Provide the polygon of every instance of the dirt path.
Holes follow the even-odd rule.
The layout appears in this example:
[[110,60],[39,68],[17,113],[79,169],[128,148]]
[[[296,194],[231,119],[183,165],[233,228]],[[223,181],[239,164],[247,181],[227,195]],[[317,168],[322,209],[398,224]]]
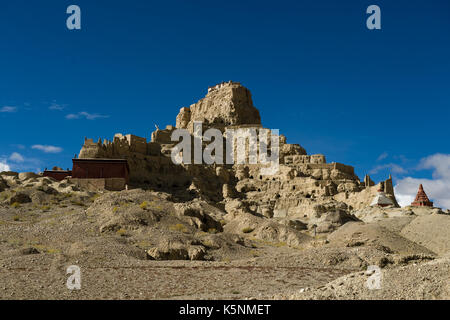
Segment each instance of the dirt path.
[[352,271],[343,269],[325,268],[253,266],[187,266],[169,266],[163,262],[158,265],[147,266],[107,267],[98,267],[80,266],[82,274],[82,289],[78,291],[71,291],[67,289],[65,284],[68,277],[64,273],[64,267],[60,268],[36,267],[4,268],[0,269],[0,299],[7,299],[117,299],[235,299],[256,298],[260,299],[269,298],[281,292],[294,292],[306,287],[322,285]]

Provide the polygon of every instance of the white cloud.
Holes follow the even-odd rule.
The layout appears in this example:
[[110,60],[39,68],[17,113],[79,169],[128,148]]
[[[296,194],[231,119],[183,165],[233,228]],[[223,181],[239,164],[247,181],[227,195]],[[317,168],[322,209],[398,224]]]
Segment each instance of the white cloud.
[[6,171],[10,171],[10,167],[6,162],[5,160],[0,160],[0,172]]
[[39,150],[44,152],[47,153],[60,153],[63,149],[59,147],[46,145],[33,145],[32,148],[33,149]]
[[450,180],[450,154],[438,154],[433,155],[426,158],[422,159],[419,165],[419,169],[433,169],[433,178]]
[[[13,154],[6,160],[5,158],[4,160],[0,159],[0,163],[3,162],[9,169],[9,171],[14,171],[18,172],[31,171],[39,172],[41,171],[35,169],[42,166],[42,161],[38,159],[34,158],[23,157],[21,158],[18,156]],[[12,160],[15,159],[16,161]],[[19,161],[22,160],[23,158],[23,161]]]
[[65,118],[71,120],[75,119],[79,119],[84,118],[88,120],[93,120],[101,118],[108,118],[109,116],[107,115],[93,114],[86,112],[80,112],[76,114],[68,114]]
[[54,110],[61,111],[65,109],[66,105],[57,104],[56,102],[53,102],[49,107],[50,110]]
[[24,159],[22,155],[16,152],[13,152],[9,158],[10,161],[17,162],[19,163],[24,162]]
[[388,157],[388,153],[387,152],[383,152],[377,159],[377,161],[380,161],[386,159]]
[[389,169],[391,173],[398,174],[403,174],[407,173],[407,170],[406,170],[402,167],[398,165],[393,163],[388,163],[390,164],[379,165],[373,168],[369,173],[371,174],[375,174],[382,170],[387,169]]
[[[409,193],[408,194],[400,193],[401,192],[399,189],[398,184],[395,188],[395,196],[400,206],[405,207],[403,206],[408,206],[413,202],[415,198],[415,194],[413,193],[417,193],[418,188],[416,182],[412,182],[412,187],[410,186],[408,187],[409,191]],[[414,189],[416,191],[411,191]]]
[[433,170],[432,175],[433,179],[419,179],[411,177],[407,177],[399,180],[395,187],[395,194],[400,205],[404,206],[409,205],[417,193],[419,185],[423,184],[424,189],[431,201],[434,201],[436,206],[444,208],[450,208],[450,155],[442,154],[436,154],[422,159],[419,164],[418,170],[422,170],[429,169]]
[[17,111],[17,107],[9,106],[5,106],[1,108],[0,109],[0,113],[12,113]]

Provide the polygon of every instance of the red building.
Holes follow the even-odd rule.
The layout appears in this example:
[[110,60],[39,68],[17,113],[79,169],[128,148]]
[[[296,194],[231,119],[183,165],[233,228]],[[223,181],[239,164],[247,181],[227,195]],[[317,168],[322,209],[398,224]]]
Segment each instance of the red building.
[[62,181],[63,180],[67,177],[72,175],[72,171],[68,170],[46,170],[43,172],[43,176],[52,178],[58,181]]
[[412,202],[411,206],[422,206],[433,207],[433,202],[430,201],[423,188],[422,184],[420,184],[418,192],[414,201],[415,202]]
[[81,159],[77,158],[73,160],[72,178],[77,179],[99,179],[118,178],[124,178],[127,185],[129,182],[129,166],[127,160],[123,159]]

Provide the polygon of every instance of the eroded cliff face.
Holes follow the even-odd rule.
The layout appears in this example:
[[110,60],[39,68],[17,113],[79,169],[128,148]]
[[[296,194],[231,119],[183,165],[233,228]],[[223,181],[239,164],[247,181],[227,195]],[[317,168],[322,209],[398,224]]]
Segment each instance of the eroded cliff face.
[[130,179],[132,183],[152,189],[163,190],[192,199],[197,197],[210,201],[230,213],[243,212],[278,220],[285,224],[322,232],[329,232],[355,217],[348,216],[352,211],[368,207],[380,187],[397,207],[391,178],[376,185],[367,175],[362,182],[355,173],[353,167],[338,163],[327,163],[324,155],[307,155],[306,150],[297,144],[288,144],[285,137],[280,134],[279,147],[279,169],[275,175],[261,175],[262,164],[251,164],[175,165],[170,158],[171,151],[177,142],[171,142],[171,134],[177,128],[187,129],[192,135],[194,121],[202,121],[204,131],[213,126],[224,133],[228,130],[241,128],[263,130],[259,111],[254,107],[249,90],[238,83],[228,82],[210,88],[205,98],[187,108],[182,108],[176,119],[176,127],[168,126],[162,130],[158,129],[152,133],[151,142],[137,136],[116,134],[113,141],[95,142],[87,138],[80,154],[80,158],[119,158],[128,160],[130,168]]
[[188,129],[192,134],[194,121],[201,121],[205,127],[213,127],[222,129],[228,126],[249,125],[249,124],[260,125],[261,121],[259,111],[254,107],[250,91],[238,83],[232,82],[227,82],[209,88],[207,95],[202,99],[188,108],[182,108],[176,119],[176,127]]

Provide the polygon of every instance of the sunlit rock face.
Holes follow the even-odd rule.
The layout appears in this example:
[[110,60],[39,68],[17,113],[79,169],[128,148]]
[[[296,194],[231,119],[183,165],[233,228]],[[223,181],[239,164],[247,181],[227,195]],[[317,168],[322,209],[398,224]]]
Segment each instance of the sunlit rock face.
[[208,89],[207,95],[196,103],[187,108],[182,108],[177,117],[176,128],[185,128],[193,133],[193,125],[194,121],[201,121],[205,126],[210,127],[223,128],[227,126],[233,126],[249,124],[256,125],[261,125],[260,113],[253,104],[252,97],[250,91],[239,83],[231,82],[222,83]]

